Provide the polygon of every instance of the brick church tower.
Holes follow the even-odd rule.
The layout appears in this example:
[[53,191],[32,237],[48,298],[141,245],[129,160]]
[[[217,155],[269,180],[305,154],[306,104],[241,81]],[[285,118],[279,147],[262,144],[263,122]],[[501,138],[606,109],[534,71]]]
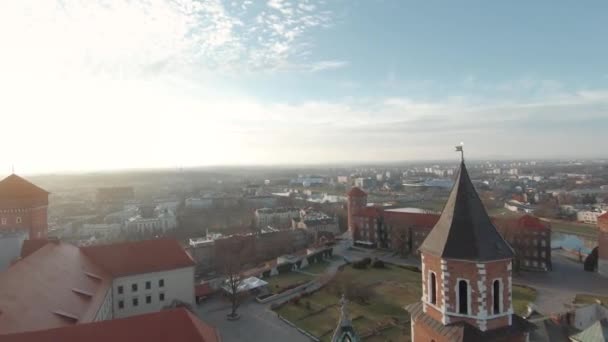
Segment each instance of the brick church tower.
[[512,300],[512,260],[514,256],[513,250],[501,236],[493,225],[469,177],[464,161],[462,161],[456,180],[439,220],[420,247],[422,266],[422,301],[409,305],[407,309],[411,315],[412,341],[433,341],[437,342],[450,341],[525,341],[531,324],[513,313]]
[[598,273],[604,276],[608,277],[608,213],[604,213],[604,214],[598,217]]
[[46,238],[48,229],[47,220],[48,192],[38,187],[15,174],[11,175],[0,181],[0,271],[7,267],[9,264],[19,256],[22,243],[26,238],[33,239],[42,239]]
[[348,230],[351,238],[355,236],[354,228],[355,228],[352,216],[367,206],[367,194],[362,190],[358,187],[352,187],[347,193],[347,216]]

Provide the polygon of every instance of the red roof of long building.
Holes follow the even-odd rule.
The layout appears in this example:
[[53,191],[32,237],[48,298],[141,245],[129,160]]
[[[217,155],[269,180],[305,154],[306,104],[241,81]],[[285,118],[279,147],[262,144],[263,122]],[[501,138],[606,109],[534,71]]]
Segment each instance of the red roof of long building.
[[0,273],[0,334],[54,328],[74,325],[78,322],[88,322],[94,319],[111,285],[111,278],[107,273],[81,252],[79,248],[70,244],[58,242],[50,242],[31,254],[10,266],[8,270]]
[[22,259],[32,254],[50,242],[48,239],[26,239],[28,240],[24,240],[21,248],[21,252],[20,256]]
[[79,342],[83,341],[92,342],[131,342],[135,341],[158,342],[219,342],[220,338],[215,328],[201,321],[186,309],[179,308],[146,314],[133,316],[126,318],[83,324],[67,327],[5,335],[0,337],[3,342]]
[[194,266],[195,264],[192,258],[175,239],[164,239],[158,239],[119,243],[81,247],[82,252],[113,276],[118,277],[146,273],[157,272],[179,268]]

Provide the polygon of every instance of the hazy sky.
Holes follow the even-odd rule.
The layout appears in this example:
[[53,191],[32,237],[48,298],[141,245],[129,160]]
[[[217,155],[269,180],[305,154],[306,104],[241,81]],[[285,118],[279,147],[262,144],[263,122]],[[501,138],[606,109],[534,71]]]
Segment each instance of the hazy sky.
[[1,141],[0,175],[15,165],[18,172],[237,164],[305,163],[456,158],[452,146],[464,140],[469,158],[512,157],[607,156],[608,98],[608,1],[474,1],[272,0],[268,1],[112,0],[6,0],[0,2],[0,89]]

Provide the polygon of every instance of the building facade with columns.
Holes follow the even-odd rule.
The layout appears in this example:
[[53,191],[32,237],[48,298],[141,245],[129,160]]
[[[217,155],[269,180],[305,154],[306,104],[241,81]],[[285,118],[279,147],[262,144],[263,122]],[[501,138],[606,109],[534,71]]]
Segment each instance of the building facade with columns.
[[47,222],[48,192],[20,177],[15,174],[11,174],[0,182],[0,271],[6,269],[15,259],[19,257],[22,243],[26,239],[43,239],[47,237],[48,226]]
[[512,298],[512,261],[516,253],[495,228],[471,182],[464,162],[462,162],[457,178],[440,218],[420,247],[422,266],[422,301],[406,306],[411,315],[412,341],[526,341],[531,324],[513,313]]

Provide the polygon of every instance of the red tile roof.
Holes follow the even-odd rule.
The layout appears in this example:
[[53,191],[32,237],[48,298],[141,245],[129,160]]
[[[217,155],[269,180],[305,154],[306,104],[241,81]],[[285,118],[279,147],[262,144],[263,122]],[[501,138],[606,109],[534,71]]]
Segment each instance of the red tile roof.
[[492,221],[496,226],[502,230],[507,229],[520,229],[543,230],[551,230],[549,222],[542,221],[538,218],[534,216],[527,214],[517,217],[492,217]]
[[[73,325],[77,322],[88,322],[94,319],[111,285],[111,280],[110,276],[83,254],[79,248],[67,243],[56,242],[48,243],[27,257],[10,266],[5,272],[0,273],[0,334],[4,334],[24,331],[46,329]],[[75,316],[76,320],[67,318]]]
[[608,220],[608,212],[607,212],[603,214],[599,216],[598,215],[598,220]]
[[176,239],[154,239],[149,240],[102,245],[97,245],[81,247],[81,250],[93,261],[115,277],[162,271],[186,267],[196,265],[192,258],[180,245]]
[[389,211],[385,211],[384,214],[387,222],[394,224],[404,224],[408,226],[415,227],[423,227],[432,228],[436,224],[439,219],[439,215],[430,213],[413,213],[407,212]]
[[365,192],[358,187],[352,187],[347,193],[348,197],[366,197],[367,195]]
[[353,215],[354,216],[359,216],[376,218],[381,216],[382,214],[382,209],[375,207],[365,207],[356,211]]
[[70,327],[59,328],[0,336],[0,340],[4,342],[80,342],[84,341],[91,342],[131,342],[135,341],[158,342],[217,342],[221,340],[215,328],[201,321],[186,309],[180,308],[133,316],[127,318],[103,321],[85,324],[81,324]]
[[23,198],[27,198],[41,196],[46,196],[50,193],[45,190],[14,174],[12,174],[0,181],[0,198],[5,199]]
[[28,239],[23,242],[21,249],[21,258],[24,258],[32,254],[47,244],[50,241],[47,239]]

